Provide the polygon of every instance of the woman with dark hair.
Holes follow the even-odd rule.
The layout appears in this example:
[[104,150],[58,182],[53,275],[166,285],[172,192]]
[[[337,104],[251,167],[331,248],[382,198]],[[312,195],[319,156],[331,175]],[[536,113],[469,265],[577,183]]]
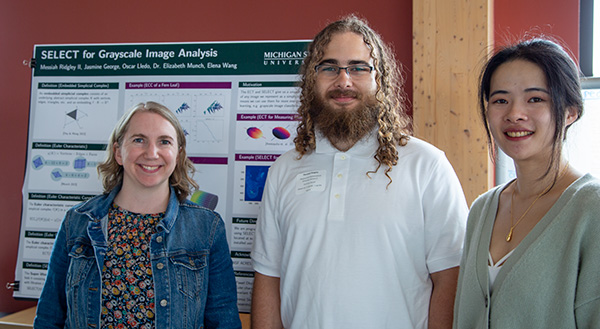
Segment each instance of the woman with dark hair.
[[600,265],[600,181],[588,174],[582,174],[570,165],[561,152],[568,128],[584,113],[577,66],[559,44],[545,39],[531,39],[500,50],[488,61],[481,75],[479,95],[480,111],[488,137],[491,151],[495,157],[498,147],[514,161],[517,178],[508,183],[493,189],[476,199],[470,210],[455,305],[454,328],[600,328],[600,282],[597,275]]
[[97,167],[103,183],[105,193],[73,207],[67,212],[55,241],[43,290],[38,305],[34,328],[241,328],[237,304],[236,284],[222,219],[217,213],[186,200],[192,189],[198,187],[190,176],[194,168],[185,151],[186,142],[183,130],[172,112],[158,103],[148,102],[139,104],[123,116],[114,129],[109,140],[106,161]]

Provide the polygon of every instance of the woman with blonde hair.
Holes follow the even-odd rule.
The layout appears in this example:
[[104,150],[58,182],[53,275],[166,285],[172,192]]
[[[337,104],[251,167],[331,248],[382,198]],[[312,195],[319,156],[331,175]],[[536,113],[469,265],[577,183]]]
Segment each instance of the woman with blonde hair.
[[241,328],[237,306],[236,285],[223,221],[218,213],[190,202],[186,198],[197,185],[190,177],[193,167],[185,152],[186,141],[182,128],[172,112],[156,102],[139,103],[122,117],[112,132],[108,146],[106,161],[97,167],[103,182],[104,193],[74,207],[67,212],[56,238],[50,261],[46,280],[38,305],[34,328],[79,328],[90,327],[115,328]]

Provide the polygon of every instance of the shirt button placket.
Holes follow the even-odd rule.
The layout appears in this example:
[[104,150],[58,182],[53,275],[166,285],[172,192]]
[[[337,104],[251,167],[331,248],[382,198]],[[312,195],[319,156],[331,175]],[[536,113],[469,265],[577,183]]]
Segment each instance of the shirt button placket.
[[345,173],[349,165],[349,157],[345,154],[337,153],[334,158],[333,169],[331,183],[329,210],[328,219],[330,220],[339,221],[344,219],[344,208],[345,198],[344,194],[346,190],[346,177]]

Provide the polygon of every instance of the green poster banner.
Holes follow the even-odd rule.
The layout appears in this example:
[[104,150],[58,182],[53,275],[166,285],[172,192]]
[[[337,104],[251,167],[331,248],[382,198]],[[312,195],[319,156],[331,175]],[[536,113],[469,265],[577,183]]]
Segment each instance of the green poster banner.
[[307,53],[308,41],[288,41],[284,42],[247,42],[225,43],[142,44],[82,45],[37,45],[34,52],[35,65],[34,76],[106,76],[139,75],[248,75],[297,74],[300,66]]

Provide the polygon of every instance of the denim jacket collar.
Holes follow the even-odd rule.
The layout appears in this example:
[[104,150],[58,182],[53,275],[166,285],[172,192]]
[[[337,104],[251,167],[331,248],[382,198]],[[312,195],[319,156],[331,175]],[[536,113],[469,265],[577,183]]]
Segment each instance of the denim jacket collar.
[[[115,198],[121,189],[121,185],[117,185],[110,193],[100,195],[88,201],[76,210],[78,213],[87,215],[93,223],[96,223],[102,226],[104,231],[106,227],[108,218],[107,219],[108,212]],[[158,223],[158,227],[162,227],[166,232],[170,232],[174,224],[174,222],[177,217],[179,209],[179,202],[173,187],[170,187],[170,193],[168,205],[163,219]]]
[[[226,236],[225,225],[218,213],[187,201],[179,202],[172,188],[164,219],[158,223],[157,231],[149,241],[149,254],[154,286],[156,328],[222,328],[241,329],[237,306],[236,284]],[[55,242],[45,284],[38,305],[35,328],[101,328],[102,290],[103,281],[102,274],[106,254],[110,246],[102,223],[107,223],[109,208],[122,187],[118,186],[109,193],[97,196],[72,208],[66,214]]]

